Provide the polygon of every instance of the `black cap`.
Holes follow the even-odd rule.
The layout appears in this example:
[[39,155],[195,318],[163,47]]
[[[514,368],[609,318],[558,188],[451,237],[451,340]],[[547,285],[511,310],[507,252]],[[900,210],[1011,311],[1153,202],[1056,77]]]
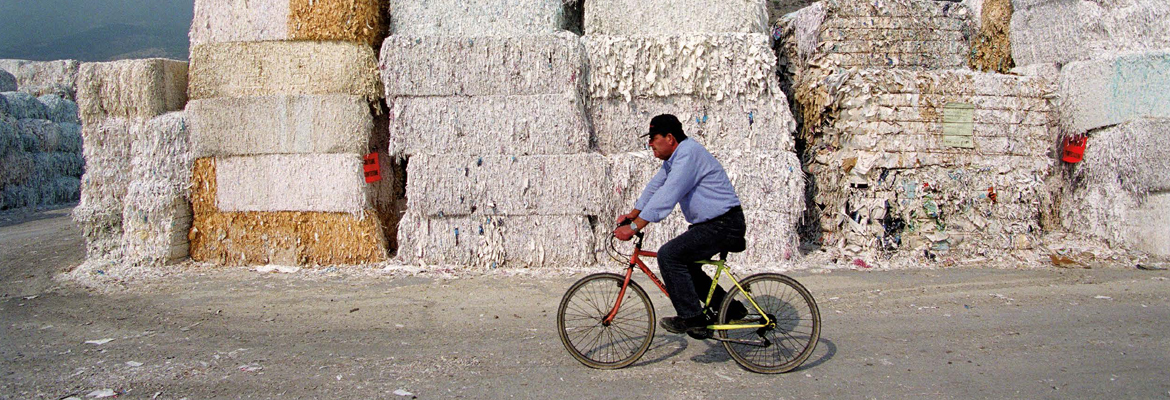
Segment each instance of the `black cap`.
[[645,137],[657,134],[675,134],[675,137],[681,139],[680,137],[685,138],[680,121],[673,114],[661,114],[651,118],[649,131],[639,136],[641,137]]

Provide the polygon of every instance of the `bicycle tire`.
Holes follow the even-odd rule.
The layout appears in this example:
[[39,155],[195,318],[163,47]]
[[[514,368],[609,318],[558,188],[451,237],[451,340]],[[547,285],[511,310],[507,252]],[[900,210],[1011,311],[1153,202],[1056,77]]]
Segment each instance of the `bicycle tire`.
[[623,276],[611,273],[598,273],[581,278],[567,290],[558,308],[557,317],[558,332],[562,343],[571,355],[586,366],[599,369],[619,369],[634,363],[646,352],[652,342],[656,327],[654,307],[645,291],[634,281],[630,282],[620,309],[611,324],[605,326],[602,321],[615,303],[624,280]]
[[[747,277],[740,284],[766,313],[772,316],[775,321],[774,327],[760,329],[722,330],[716,331],[720,338],[751,341],[767,339],[771,346],[761,347],[747,344],[723,341],[723,345],[734,360],[744,368],[753,372],[770,374],[788,372],[803,364],[812,354],[819,339],[821,318],[815,299],[806,288],[794,279],[781,274],[763,273]],[[733,301],[740,301],[750,310],[746,320],[760,318],[758,310],[753,307],[739,287],[733,287],[722,303],[719,314],[720,324],[727,324],[728,310]]]

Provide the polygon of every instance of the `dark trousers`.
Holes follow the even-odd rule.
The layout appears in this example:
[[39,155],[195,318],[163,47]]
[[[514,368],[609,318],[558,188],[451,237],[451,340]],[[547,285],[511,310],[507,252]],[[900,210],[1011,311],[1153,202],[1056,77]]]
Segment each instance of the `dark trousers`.
[[[684,317],[693,317],[702,313],[701,301],[705,299],[713,281],[702,269],[696,261],[710,259],[726,249],[735,241],[743,239],[747,230],[741,207],[735,207],[726,213],[708,221],[691,225],[687,231],[663,245],[658,251],[658,262],[661,275],[671,301],[678,315]],[[709,307],[719,307],[726,293],[722,288],[716,288]]]

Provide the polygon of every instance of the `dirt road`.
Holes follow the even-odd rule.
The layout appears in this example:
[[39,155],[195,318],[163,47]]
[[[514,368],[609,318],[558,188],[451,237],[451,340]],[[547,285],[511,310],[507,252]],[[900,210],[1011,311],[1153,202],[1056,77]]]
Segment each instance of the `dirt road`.
[[[451,278],[436,274],[360,273],[305,270],[293,273],[261,273],[244,269],[196,269],[106,293],[56,283],[51,276],[84,258],[79,232],[68,220],[67,209],[0,223],[0,399],[81,397],[107,388],[126,398],[648,398],[704,398],[746,395],[780,398],[1170,398],[1170,300],[1170,272],[1134,270],[958,270],[793,272],[818,298],[824,320],[822,338],[813,357],[800,369],[783,375],[757,375],[738,368],[721,346],[659,331],[651,349],[640,362],[620,371],[586,369],[566,354],[556,335],[554,314],[562,292],[579,276],[513,277],[497,275]],[[671,315],[668,301],[659,294],[651,294],[660,315]]]

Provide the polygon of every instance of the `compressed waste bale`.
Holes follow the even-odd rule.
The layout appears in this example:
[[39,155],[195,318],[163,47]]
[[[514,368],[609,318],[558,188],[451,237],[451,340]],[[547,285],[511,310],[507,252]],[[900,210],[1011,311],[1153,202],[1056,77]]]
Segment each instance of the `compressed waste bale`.
[[189,188],[194,158],[190,148],[186,112],[171,112],[132,127],[131,134],[134,139],[131,145],[131,179],[125,199],[122,245],[124,259],[133,264],[162,264],[174,262],[187,256],[188,238],[192,217],[189,201]]
[[218,159],[216,168],[218,185],[216,203],[219,210],[227,212],[242,211],[305,211],[349,213],[356,216],[361,215],[366,208],[372,207],[372,193],[364,179],[362,156],[354,154],[276,154],[228,157]]
[[745,149],[777,151],[794,151],[793,135],[796,125],[783,94],[774,84],[770,94],[751,101],[741,96],[730,97],[717,101],[686,95],[676,95],[664,97],[635,98],[628,102],[620,98],[594,100],[589,108],[589,114],[596,136],[597,146],[604,155],[639,150],[646,146],[646,138],[639,138],[652,117],[664,113],[673,114],[678,117],[686,134],[697,139],[710,151]]
[[197,157],[243,155],[310,153],[338,153],[363,154],[367,153],[371,132],[375,129],[369,103],[364,97],[349,95],[272,95],[265,96],[192,100],[186,108],[192,128],[193,151]]
[[1011,56],[1010,26],[1013,12],[1011,0],[964,0],[963,4],[969,8],[974,35],[971,39],[971,69],[987,72],[1007,73],[1016,65]]
[[1067,64],[1071,62],[1091,60],[1102,55],[1110,55],[1125,52],[1144,52],[1170,48],[1170,3],[1162,1],[1116,0],[1107,2],[1086,0],[1023,1],[1015,0],[1010,28],[1012,56],[1016,64],[1022,66],[1039,63]]
[[1170,187],[1170,159],[1166,158],[1164,149],[1170,145],[1170,119],[1158,119],[1138,119],[1092,132],[1086,146],[1083,161],[1075,165],[1071,179],[1079,184],[1071,188],[1063,200],[1060,212],[1062,224],[1066,230],[1104,241],[1112,246],[1131,248],[1167,257],[1165,218],[1168,209],[1166,200]]
[[585,36],[584,41],[590,66],[589,95],[595,99],[620,98],[628,101],[636,97],[666,97],[672,95],[690,95],[718,100],[728,97],[742,96],[752,101],[769,93],[770,82],[774,81],[776,58],[770,46],[770,38],[763,34],[732,33],[728,34],[692,34],[672,36]]
[[0,59],[0,70],[5,70],[13,75],[16,79],[18,88],[22,92],[30,94],[35,97],[47,94],[54,94],[71,99],[75,99],[76,85],[80,62],[73,60],[36,61],[9,59]]
[[809,191],[815,208],[809,211],[824,244],[841,246],[851,253],[904,250],[926,255],[957,250],[1015,249],[1031,247],[1041,230],[1040,221],[1054,208],[1044,181],[1053,164],[1049,154],[1055,135],[1056,118],[1051,105],[1052,82],[1046,79],[955,70],[923,72],[903,70],[873,69],[843,73],[837,84],[796,93],[815,98],[803,104],[827,104],[819,108],[805,107],[807,135],[806,168],[814,177],[815,191]]
[[389,8],[392,18],[391,35],[484,37],[491,36],[515,36],[553,33],[567,28],[571,24],[565,6],[572,3],[561,0],[442,0],[419,1],[415,0],[389,0]]
[[38,101],[45,105],[46,111],[46,118],[54,122],[80,124],[79,113],[79,109],[76,102],[53,94],[38,96]]
[[190,236],[190,257],[197,261],[229,265],[268,264],[302,265],[306,264],[321,265],[369,263],[384,261],[387,257],[389,250],[383,225],[385,220],[380,211],[369,209],[357,215],[345,213],[283,211],[277,212],[221,212],[217,207],[216,158],[202,158],[195,161],[192,174],[191,201],[194,218]]
[[345,41],[374,45],[386,35],[388,19],[386,0],[341,1],[337,0],[265,0],[244,2],[232,0],[199,0],[194,2],[194,14],[190,34],[192,46],[211,43],[280,40]]
[[633,2],[621,0],[593,0],[584,2],[584,26],[586,35],[661,35],[664,31],[674,35],[696,33],[768,33],[769,10],[766,0],[660,0]]
[[951,2],[902,0],[871,2],[856,0],[826,0],[787,15],[777,21],[777,34],[782,73],[790,77],[801,77],[813,66],[826,69],[843,68],[894,68],[924,70],[966,68],[970,54],[968,39],[971,35],[970,12],[965,6]]
[[5,92],[16,91],[18,87],[17,81],[14,75],[4,70],[0,70],[0,92]]
[[1170,51],[1154,51],[1156,52],[1128,54],[1115,57],[1068,63],[1061,71],[1059,83],[1061,126],[1068,133],[1081,133],[1098,128],[1123,123],[1136,118],[1170,118]]
[[5,113],[15,119],[47,119],[48,113],[47,107],[35,97],[27,93],[21,92],[5,92],[0,94],[1,103],[6,104]]
[[82,153],[82,136],[81,134],[82,128],[79,124],[66,122],[58,123],[60,131],[60,140],[58,144],[58,150],[63,152],[72,153]]
[[582,99],[575,93],[539,95],[402,97],[391,100],[390,116],[390,154],[398,155],[441,154],[500,155],[544,155],[582,153],[591,151],[591,136]]
[[376,70],[377,58],[372,48],[362,44],[339,42],[275,41],[249,42],[212,43],[192,47],[188,96],[192,99],[206,99],[220,97],[236,97],[315,94],[349,94],[373,99],[383,97]]
[[411,158],[407,168],[408,183],[406,196],[409,209],[426,217],[477,215],[596,215],[604,206],[604,193],[597,189],[606,185],[607,162],[603,156],[586,153],[576,155],[514,156],[418,155]]
[[187,84],[188,62],[155,58],[153,59],[127,60],[96,63],[85,63],[79,68],[77,83],[77,105],[80,111],[80,119],[86,124],[114,117],[146,119],[172,111],[181,110],[187,102]]
[[399,224],[399,250],[395,261],[407,264],[452,264],[484,269],[499,268],[565,268],[589,266],[596,262],[594,255],[594,234],[589,217],[577,215],[537,216],[498,216],[480,215],[461,217],[429,218],[408,210]]
[[60,125],[48,120],[40,119],[22,119],[16,122],[16,125],[21,134],[35,138],[36,147],[29,151],[42,152],[53,152],[57,151],[60,144],[62,134]]
[[568,93],[579,93],[585,73],[585,58],[580,39],[571,33],[563,32],[558,34],[531,35],[502,37],[473,37],[391,35],[383,42],[379,67],[388,100],[400,96],[437,96],[522,95]]
[[0,157],[2,157],[11,151],[23,151],[23,144],[15,124],[7,120],[2,116],[0,116]]
[[130,132],[134,122],[123,118],[111,118],[106,120],[85,125],[82,130],[84,143],[85,173],[82,177],[80,202],[73,212],[73,218],[79,225],[87,242],[87,256],[91,258],[116,258],[120,256],[124,202],[132,171],[131,164],[131,145],[133,138]]
[[33,154],[18,148],[7,152],[4,156],[0,157],[0,187],[6,187],[12,185],[21,185],[28,181],[33,172],[35,161]]

